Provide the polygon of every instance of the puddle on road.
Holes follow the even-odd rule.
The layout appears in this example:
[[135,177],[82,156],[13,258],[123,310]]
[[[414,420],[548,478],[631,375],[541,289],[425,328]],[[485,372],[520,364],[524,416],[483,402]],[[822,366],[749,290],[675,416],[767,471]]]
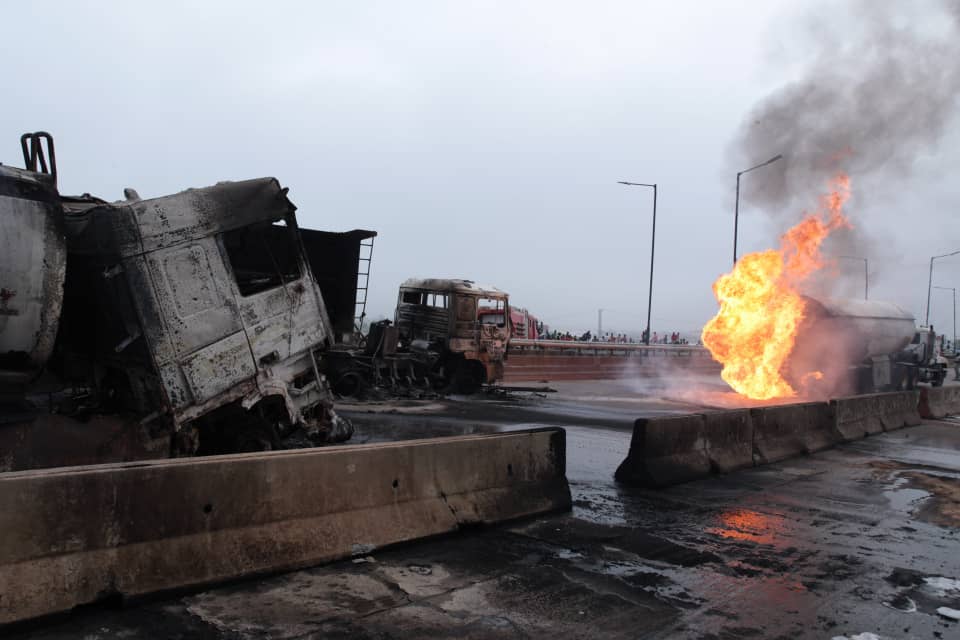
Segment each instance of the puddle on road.
[[875,461],[868,464],[875,469],[875,478],[880,481],[891,482],[892,486],[882,494],[889,500],[892,508],[929,523],[947,527],[960,528],[960,476],[954,471],[926,465],[911,465],[890,461],[880,462]]
[[921,504],[925,500],[931,496],[929,492],[918,489],[909,488],[910,481],[906,478],[901,476],[895,479],[891,489],[883,491],[883,495],[887,498],[892,508],[897,511],[908,514],[912,514]]

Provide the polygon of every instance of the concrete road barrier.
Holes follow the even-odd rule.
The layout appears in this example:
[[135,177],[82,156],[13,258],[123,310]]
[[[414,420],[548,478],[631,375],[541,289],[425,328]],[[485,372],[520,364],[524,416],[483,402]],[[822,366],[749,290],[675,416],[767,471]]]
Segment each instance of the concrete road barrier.
[[704,435],[706,452],[713,472],[726,473],[753,465],[753,424],[750,411],[746,409],[740,410],[720,411],[704,413]]
[[918,411],[919,391],[905,391],[903,392],[870,394],[836,399],[832,401],[836,415],[837,427],[845,441],[858,440],[868,435],[919,424],[921,419]]
[[842,437],[836,426],[834,408],[828,402],[812,402],[756,408],[750,410],[754,428],[754,455],[756,464],[766,464],[799,455],[819,451],[842,442]]
[[826,402],[812,402],[636,420],[628,455],[615,472],[616,479],[627,484],[650,487],[662,487],[748,467],[762,465],[821,450],[874,433],[919,424],[918,398],[922,409],[927,401],[924,417],[941,417],[951,411],[960,414],[960,387],[933,389],[848,397]]
[[570,507],[570,494],[565,475],[565,432],[560,429],[541,429],[500,434],[430,439],[391,443],[6,473],[0,474],[0,624],[62,611],[112,595],[134,596],[316,564],[419,538],[454,531],[463,524],[496,522]]
[[960,386],[949,386],[945,387],[928,387],[922,388],[920,393],[919,412],[923,418],[934,419],[956,415],[960,415]]
[[616,479],[627,484],[649,487],[660,487],[685,482],[706,476],[711,473],[711,465],[706,449],[703,414],[638,419],[635,423],[628,455],[615,472]]

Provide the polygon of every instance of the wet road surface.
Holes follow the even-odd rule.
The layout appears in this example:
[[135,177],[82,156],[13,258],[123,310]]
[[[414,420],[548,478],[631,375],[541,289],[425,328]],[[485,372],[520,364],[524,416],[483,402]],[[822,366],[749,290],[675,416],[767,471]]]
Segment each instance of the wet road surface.
[[360,442],[556,425],[568,430],[568,474],[574,499],[574,511],[420,542],[325,566],[112,609],[102,606],[12,634],[17,638],[637,638],[850,638],[869,632],[881,638],[960,638],[960,623],[948,617],[960,604],[960,421],[938,421],[878,436],[810,456],[662,490],[630,489],[613,483],[612,473],[627,451],[635,417],[690,411],[689,405],[636,396],[632,391],[600,383],[565,386],[558,395],[497,402],[468,400],[377,406],[374,413],[348,411]]

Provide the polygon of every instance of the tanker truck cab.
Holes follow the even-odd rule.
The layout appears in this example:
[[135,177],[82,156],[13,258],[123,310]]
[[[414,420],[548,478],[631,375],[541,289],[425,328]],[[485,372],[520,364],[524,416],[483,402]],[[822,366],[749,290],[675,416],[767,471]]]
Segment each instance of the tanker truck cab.
[[476,391],[483,384],[501,381],[510,333],[510,315],[508,294],[494,287],[479,285],[470,280],[454,279],[409,279],[400,286],[395,321],[401,344],[414,349],[435,351],[438,355],[439,378],[447,381],[454,390],[466,393]]
[[947,360],[936,353],[936,334],[933,328],[920,326],[917,330],[910,344],[905,347],[902,355],[907,365],[916,370],[915,380],[919,382],[927,382],[936,387],[942,386],[947,373]]

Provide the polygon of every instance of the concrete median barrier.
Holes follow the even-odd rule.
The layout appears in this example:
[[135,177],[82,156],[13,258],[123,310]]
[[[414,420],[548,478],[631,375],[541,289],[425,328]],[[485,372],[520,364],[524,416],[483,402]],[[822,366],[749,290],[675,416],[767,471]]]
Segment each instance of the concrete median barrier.
[[872,394],[839,398],[832,401],[836,413],[837,427],[845,441],[858,440],[868,435],[919,424],[921,419],[918,411],[919,391],[905,391],[901,392]]
[[706,453],[713,470],[720,473],[725,473],[752,466],[753,462],[753,425],[750,410],[735,410],[704,413],[704,434]]
[[755,464],[766,464],[803,454],[819,451],[842,442],[843,438],[837,429],[833,406],[826,402],[813,402],[755,408],[750,410],[753,423]]
[[706,476],[711,473],[711,464],[707,454],[703,414],[638,419],[635,423],[628,455],[615,472],[615,477],[618,481],[637,486],[660,487],[685,482]]
[[936,419],[949,416],[960,415],[960,386],[949,386],[945,387],[938,387],[922,388],[920,393],[919,412],[923,418]]
[[616,479],[627,484],[649,487],[662,487],[748,467],[767,464],[818,451],[871,434],[919,424],[920,416],[935,417],[960,413],[960,387],[846,397],[827,402],[811,402],[636,420],[628,455],[615,472]]
[[51,614],[112,595],[135,596],[318,564],[409,540],[450,532],[465,524],[496,522],[570,507],[570,494],[565,475],[565,433],[559,428],[507,433],[316,449],[56,469],[0,474],[0,624]]
[[630,449],[626,458],[617,469],[615,476],[618,481],[635,486],[662,487],[702,478],[715,473],[725,473],[753,465],[752,420],[749,410],[731,410],[688,415],[638,419],[635,423]]

